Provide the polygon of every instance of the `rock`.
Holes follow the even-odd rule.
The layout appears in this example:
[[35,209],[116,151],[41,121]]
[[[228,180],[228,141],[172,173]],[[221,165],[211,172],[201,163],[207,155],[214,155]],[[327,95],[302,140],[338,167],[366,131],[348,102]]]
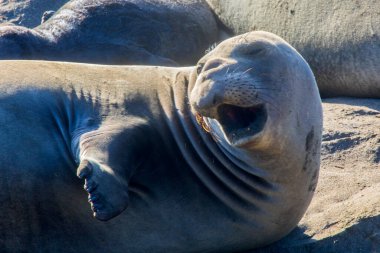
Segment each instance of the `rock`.
[[303,0],[276,1],[258,0],[222,0],[207,0],[223,24],[235,34],[240,34],[254,30],[262,30],[274,33],[285,39],[301,53],[311,66],[316,76],[322,97],[348,96],[359,97],[380,97],[380,10],[380,0],[368,0],[364,1],[350,0],[343,1],[337,0],[327,1],[319,0],[315,1]]
[[376,253],[380,252],[380,100],[370,99],[360,99],[338,98],[324,100],[324,131],[322,145],[322,156],[320,176],[315,195],[309,208],[297,229],[280,241],[265,248],[249,252],[252,253],[290,252],[309,253],[332,252],[339,253],[356,253],[361,252]]

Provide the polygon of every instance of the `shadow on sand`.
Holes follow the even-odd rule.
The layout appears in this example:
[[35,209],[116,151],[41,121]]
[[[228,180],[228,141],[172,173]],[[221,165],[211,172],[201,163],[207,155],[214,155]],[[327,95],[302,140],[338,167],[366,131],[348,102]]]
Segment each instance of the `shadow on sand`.
[[319,240],[312,239],[311,237],[304,233],[305,228],[299,227],[295,229],[287,236],[281,240],[267,247],[245,252],[243,253],[380,253],[380,215],[367,218],[361,220],[356,224],[347,228],[342,232],[332,236]]

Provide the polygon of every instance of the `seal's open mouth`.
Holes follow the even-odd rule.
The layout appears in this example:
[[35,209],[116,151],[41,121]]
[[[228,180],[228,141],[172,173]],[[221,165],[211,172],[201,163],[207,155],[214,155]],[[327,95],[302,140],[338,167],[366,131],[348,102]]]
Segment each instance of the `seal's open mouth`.
[[219,106],[217,110],[218,116],[218,120],[222,126],[225,133],[230,142],[235,144],[243,142],[243,143],[251,137],[262,131],[267,120],[267,113],[264,105],[258,105],[250,107],[242,107],[224,104]]

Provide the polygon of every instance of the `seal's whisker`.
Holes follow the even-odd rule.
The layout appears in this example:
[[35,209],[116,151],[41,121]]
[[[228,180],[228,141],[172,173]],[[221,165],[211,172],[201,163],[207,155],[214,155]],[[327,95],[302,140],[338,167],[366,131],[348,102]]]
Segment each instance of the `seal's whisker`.
[[[260,90],[268,90],[277,91],[281,91],[280,87],[279,89],[275,88],[271,88],[263,86],[258,86],[254,84],[252,84],[252,82],[245,81],[245,83],[243,80],[242,82],[238,83],[242,85],[252,86],[253,89]],[[253,82],[256,83],[256,82],[257,81]]]
[[[281,87],[275,88],[277,87],[267,87],[264,85],[261,84],[265,82],[260,81],[256,81],[256,80],[252,83],[254,84],[250,83],[248,84],[253,85],[254,88],[259,89],[265,89],[277,91],[281,91],[282,89]],[[260,85],[255,85],[258,84]]]
[[268,99],[272,100],[270,101],[275,101],[275,100],[274,96],[271,96],[266,94],[259,94],[259,97],[261,95],[261,97]]
[[275,101],[275,97],[267,94],[259,93],[258,96],[258,98],[269,99],[269,103],[271,101]]
[[261,94],[259,94],[259,97],[258,95],[257,99],[262,101],[263,102],[268,104],[272,106],[276,111],[280,112],[280,108],[273,103],[272,104],[271,99],[273,99],[272,97],[268,97],[267,95],[267,97]]
[[259,80],[255,80],[255,82],[262,83],[270,83],[268,82],[273,83],[273,80],[271,79],[264,79],[260,78]]
[[249,68],[245,71],[241,73],[243,74],[241,75],[245,74],[253,69],[253,67]]
[[267,90],[276,91],[280,91],[281,89],[270,88],[262,87],[256,87],[254,86],[253,85],[254,89],[259,90]]
[[263,93],[259,94],[264,97],[269,98],[274,100],[275,97],[271,95],[267,94],[261,94]]
[[232,73],[236,73],[239,69],[240,70],[241,67],[239,65],[237,68],[232,71]]

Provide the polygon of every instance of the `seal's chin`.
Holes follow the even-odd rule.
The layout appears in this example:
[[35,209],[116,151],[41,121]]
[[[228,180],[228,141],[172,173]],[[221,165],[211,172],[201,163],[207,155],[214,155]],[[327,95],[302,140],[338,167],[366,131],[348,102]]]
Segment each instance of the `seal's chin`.
[[217,110],[218,120],[229,142],[234,145],[239,146],[243,145],[252,140],[252,138],[262,131],[264,127],[267,120],[267,112],[265,106],[261,104],[249,107],[242,107],[233,105],[225,104],[221,104]]

